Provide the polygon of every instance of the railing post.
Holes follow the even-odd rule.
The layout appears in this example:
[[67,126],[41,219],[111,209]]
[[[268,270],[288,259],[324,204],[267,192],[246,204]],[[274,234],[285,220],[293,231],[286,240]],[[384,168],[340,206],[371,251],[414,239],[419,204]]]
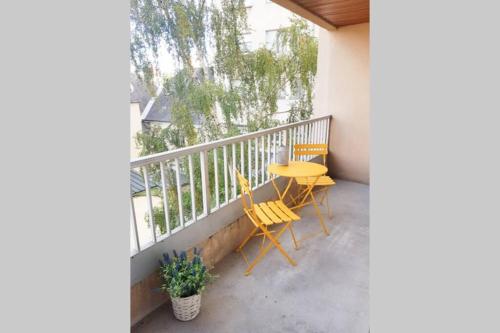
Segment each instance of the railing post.
[[150,190],[149,177],[147,169],[147,165],[143,167],[143,172],[145,187],[147,201],[147,205],[148,213],[151,223],[151,225],[153,241],[155,243],[157,242],[156,235],[156,225],[154,220],[153,211],[153,207],[151,195]]
[[244,141],[241,141],[240,144],[240,174],[244,175],[245,173],[244,153]]
[[[271,162],[271,138],[270,134],[268,134],[267,139],[267,166],[268,166]],[[266,176],[266,180],[267,182],[270,178],[270,176],[268,172],[267,171],[267,167],[266,168],[265,172],[264,170]]]
[[162,190],[163,202],[165,218],[166,228],[166,232],[169,236],[171,232],[170,228],[169,219],[170,221],[168,202],[167,183],[164,168],[164,162],[160,162],[160,171],[162,186]]
[[247,144],[248,154],[248,179],[250,187],[252,187],[252,173],[251,169],[252,161],[251,150],[252,144],[251,140],[252,139],[248,140],[248,146]]
[[319,143],[320,143],[319,140],[319,130],[318,132],[319,126],[319,124],[316,120],[314,123],[314,142]]
[[138,232],[136,217],[134,204],[133,200],[133,196],[131,194],[130,200],[131,198],[131,205],[130,203],[131,211],[131,215],[133,223],[133,230],[134,232],[137,249],[137,252],[140,252],[141,250],[140,242]]
[[218,161],[218,148],[214,148],[213,150],[214,164],[214,188],[215,202],[215,206],[217,210],[220,207],[219,196],[219,188]]
[[253,187],[251,188],[257,188],[259,184],[259,174],[258,169],[259,171],[258,158],[258,137],[256,137],[254,141],[255,143],[255,183]]
[[177,158],[175,159],[176,177],[177,193],[178,199],[179,219],[180,226],[184,229],[184,216],[183,211],[182,194],[182,190],[180,178],[180,171],[181,173],[179,159]]
[[236,146],[233,142],[232,147],[232,171],[231,169],[232,175],[232,183],[233,189],[232,198],[235,199],[236,197],[236,192],[237,188],[236,181]]
[[208,159],[208,152],[209,151],[205,150],[200,152],[201,179],[202,181],[202,193],[203,209],[203,213],[204,215],[208,215],[210,211],[210,204],[209,206],[210,198],[209,184]]
[[194,177],[193,164],[193,160],[192,155],[188,155],[189,175],[190,183],[191,199],[191,203],[192,219],[193,223],[196,222],[197,218],[196,206],[195,197],[195,190]]
[[326,121],[324,120],[322,121],[321,122],[321,127],[320,125],[321,131],[321,143],[323,143],[324,144],[326,140],[327,129],[326,125]]
[[276,146],[276,133],[273,133],[273,163],[276,163],[276,151],[277,153]]
[[261,139],[261,184],[264,184],[265,180],[265,141],[265,136],[262,136]]
[[304,143],[306,144],[310,143],[309,138],[309,129],[311,124],[309,123],[304,126]]
[[225,194],[224,192],[225,204],[227,204],[229,199],[228,191],[229,193],[228,184],[228,170],[227,151],[227,146],[223,146],[223,157],[224,177],[224,188]]
[[324,142],[328,145],[329,145],[330,139],[330,130],[332,117],[330,115],[330,117],[326,119],[326,132],[327,130],[326,138],[326,142]]

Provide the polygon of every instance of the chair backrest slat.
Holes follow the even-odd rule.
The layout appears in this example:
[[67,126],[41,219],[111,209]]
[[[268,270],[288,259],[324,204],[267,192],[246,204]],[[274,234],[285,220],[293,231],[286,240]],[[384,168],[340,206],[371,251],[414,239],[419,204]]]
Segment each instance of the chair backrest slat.
[[323,157],[323,163],[325,166],[326,162],[326,157],[328,153],[328,145],[326,144],[295,144],[294,147],[294,159],[297,159],[297,156],[311,155],[312,156],[319,156],[319,155]]
[[[253,210],[254,203],[252,190],[248,181],[236,168],[236,173],[238,181],[240,185],[241,191],[241,197],[244,208],[254,211]],[[246,194],[249,198],[250,202],[250,206],[248,206],[248,204],[246,200],[245,201],[245,196]]]

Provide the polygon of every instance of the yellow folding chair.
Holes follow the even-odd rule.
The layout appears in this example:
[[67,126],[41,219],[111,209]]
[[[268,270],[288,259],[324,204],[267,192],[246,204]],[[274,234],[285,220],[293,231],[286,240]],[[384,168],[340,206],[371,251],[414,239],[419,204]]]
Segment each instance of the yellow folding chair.
[[[328,144],[294,144],[294,160],[297,160],[299,156],[322,156],[323,163],[326,167],[326,157],[328,153]],[[316,193],[324,192],[322,197],[319,201],[322,205],[326,197],[326,204],[328,212],[328,216],[331,220],[333,216],[331,212],[328,197],[328,189],[336,184],[334,180],[330,177],[325,174],[325,175],[319,177],[314,187],[320,187],[320,190],[316,191]],[[315,181],[315,177],[299,177],[295,179],[298,185],[298,193],[303,192],[302,188],[311,184]]]
[[[291,258],[278,241],[282,234],[289,228],[294,245],[297,249],[296,239],[292,227],[292,222],[300,220],[299,216],[293,212],[280,200],[264,202],[258,204],[254,203],[253,194],[248,181],[236,170],[237,177],[241,188],[241,196],[245,213],[253,224],[254,228],[237,248],[236,251],[241,253],[248,266],[244,275],[249,275],[255,266],[267,253],[271,248],[274,245],[292,266],[296,266],[296,262]],[[255,236],[262,236],[262,242],[259,248],[259,252],[256,258],[250,263],[243,250],[248,241]],[[271,234],[276,231],[268,229],[275,224],[285,224],[282,228],[278,230],[275,236]],[[270,242],[264,247],[266,237]],[[249,204],[245,197],[246,195],[249,199]],[[256,232],[260,230],[260,234]]]

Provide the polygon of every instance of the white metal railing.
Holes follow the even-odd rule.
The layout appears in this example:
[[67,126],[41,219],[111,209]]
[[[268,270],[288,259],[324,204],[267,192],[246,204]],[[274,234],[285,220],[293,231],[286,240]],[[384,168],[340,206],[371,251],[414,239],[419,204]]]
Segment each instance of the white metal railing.
[[[291,159],[293,145],[300,143],[328,143],[330,116],[316,118],[206,143],[142,157],[130,162],[131,171],[142,174],[145,190],[138,195],[131,192],[131,256],[164,239],[235,200],[240,196],[235,173],[235,167],[248,178],[252,187],[256,189],[270,181],[270,176],[267,171],[267,166],[276,161],[277,147],[288,145]],[[308,160],[315,156],[300,156],[300,160]]]

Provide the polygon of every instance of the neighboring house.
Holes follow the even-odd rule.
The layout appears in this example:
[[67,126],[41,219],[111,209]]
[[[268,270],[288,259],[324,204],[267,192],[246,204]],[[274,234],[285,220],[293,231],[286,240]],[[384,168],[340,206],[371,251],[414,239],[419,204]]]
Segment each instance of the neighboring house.
[[152,125],[158,125],[163,128],[171,122],[171,112],[172,102],[170,98],[162,91],[153,101],[150,106],[142,115],[142,123],[148,127]]
[[[148,94],[146,95],[138,93],[137,99],[141,99],[141,119],[141,125],[143,130],[148,128],[153,125],[157,125],[164,128],[171,123],[172,111],[171,113],[172,103],[172,99],[167,95],[163,89],[157,92],[157,96],[155,97],[150,96],[144,88],[139,86],[142,85],[139,81],[137,84],[138,88],[137,90],[143,93]],[[201,118],[195,115],[193,121],[196,128],[199,128],[201,124]],[[202,74],[201,69],[195,69],[195,78],[200,79]],[[213,80],[214,76],[213,70],[209,69],[208,79]],[[146,103],[144,103],[144,99],[148,99]]]
[[134,74],[131,74],[130,88],[131,88],[130,96],[130,100],[131,104],[137,104],[141,113],[143,112],[151,98],[151,96],[143,82]]
[[[130,170],[130,178],[131,190],[132,196],[142,195],[145,191],[145,184],[143,174],[135,170]],[[188,176],[181,172],[180,177],[180,181],[183,188],[189,184]],[[150,176],[149,183],[151,189],[156,188],[161,188],[161,183],[154,181]],[[176,167],[172,165],[170,167],[173,171]]]
[[[143,194],[144,191],[145,193],[145,184],[143,175],[137,171],[133,170],[130,171],[130,176],[131,192],[134,197],[138,194]],[[150,179],[150,188],[160,188],[160,184],[157,183]]]
[[[163,128],[167,126],[171,123],[172,111],[171,113],[172,103],[172,99],[162,90],[157,97],[151,99],[151,103],[147,106],[145,111],[141,115],[142,125],[144,129],[148,128],[153,125],[157,125]],[[194,116],[193,121],[196,128],[199,128],[201,124],[201,120],[198,116]]]
[[[171,123],[172,111],[171,113],[172,104],[172,100],[163,90],[159,90],[156,97],[151,96],[143,82],[134,74],[131,74],[130,91],[130,155],[131,159],[138,158],[140,150],[137,148],[135,138],[137,133],[147,131],[151,126],[156,125],[165,128]],[[194,114],[193,119],[195,128],[199,128],[203,120],[198,116]],[[209,70],[209,79],[213,79],[213,70]],[[200,69],[194,71],[197,78],[200,74]]]
[[[143,83],[136,75],[131,74],[130,90],[130,139],[131,159],[138,158],[140,150],[136,147],[135,137],[138,132],[142,132],[146,130],[152,125],[158,125],[164,128],[171,122],[171,101],[162,90],[157,97],[152,97]],[[131,181],[131,190],[133,196],[140,195],[145,189],[144,179],[142,174],[132,169],[130,173]],[[185,175],[181,173],[181,183],[184,187],[188,182]],[[159,184],[150,179],[150,188],[159,187]],[[195,119],[195,126],[199,126],[201,120]]]
[[132,160],[139,157],[139,150],[136,146],[135,140],[135,136],[138,132],[142,132],[144,128],[142,121],[142,115],[144,111],[147,107],[151,99],[151,96],[147,90],[145,86],[134,74],[131,75],[130,90],[130,144],[130,155]]
[[[290,26],[290,19],[297,16],[294,13],[268,0],[246,0],[245,3],[246,4],[249,30],[244,36],[244,47],[248,50],[252,51],[263,46],[269,49],[276,49],[275,43],[279,29]],[[276,120],[284,121],[287,119],[291,104],[295,100],[288,90],[278,98],[278,111],[274,116]],[[319,38],[319,27],[309,22],[314,31],[315,36]]]

